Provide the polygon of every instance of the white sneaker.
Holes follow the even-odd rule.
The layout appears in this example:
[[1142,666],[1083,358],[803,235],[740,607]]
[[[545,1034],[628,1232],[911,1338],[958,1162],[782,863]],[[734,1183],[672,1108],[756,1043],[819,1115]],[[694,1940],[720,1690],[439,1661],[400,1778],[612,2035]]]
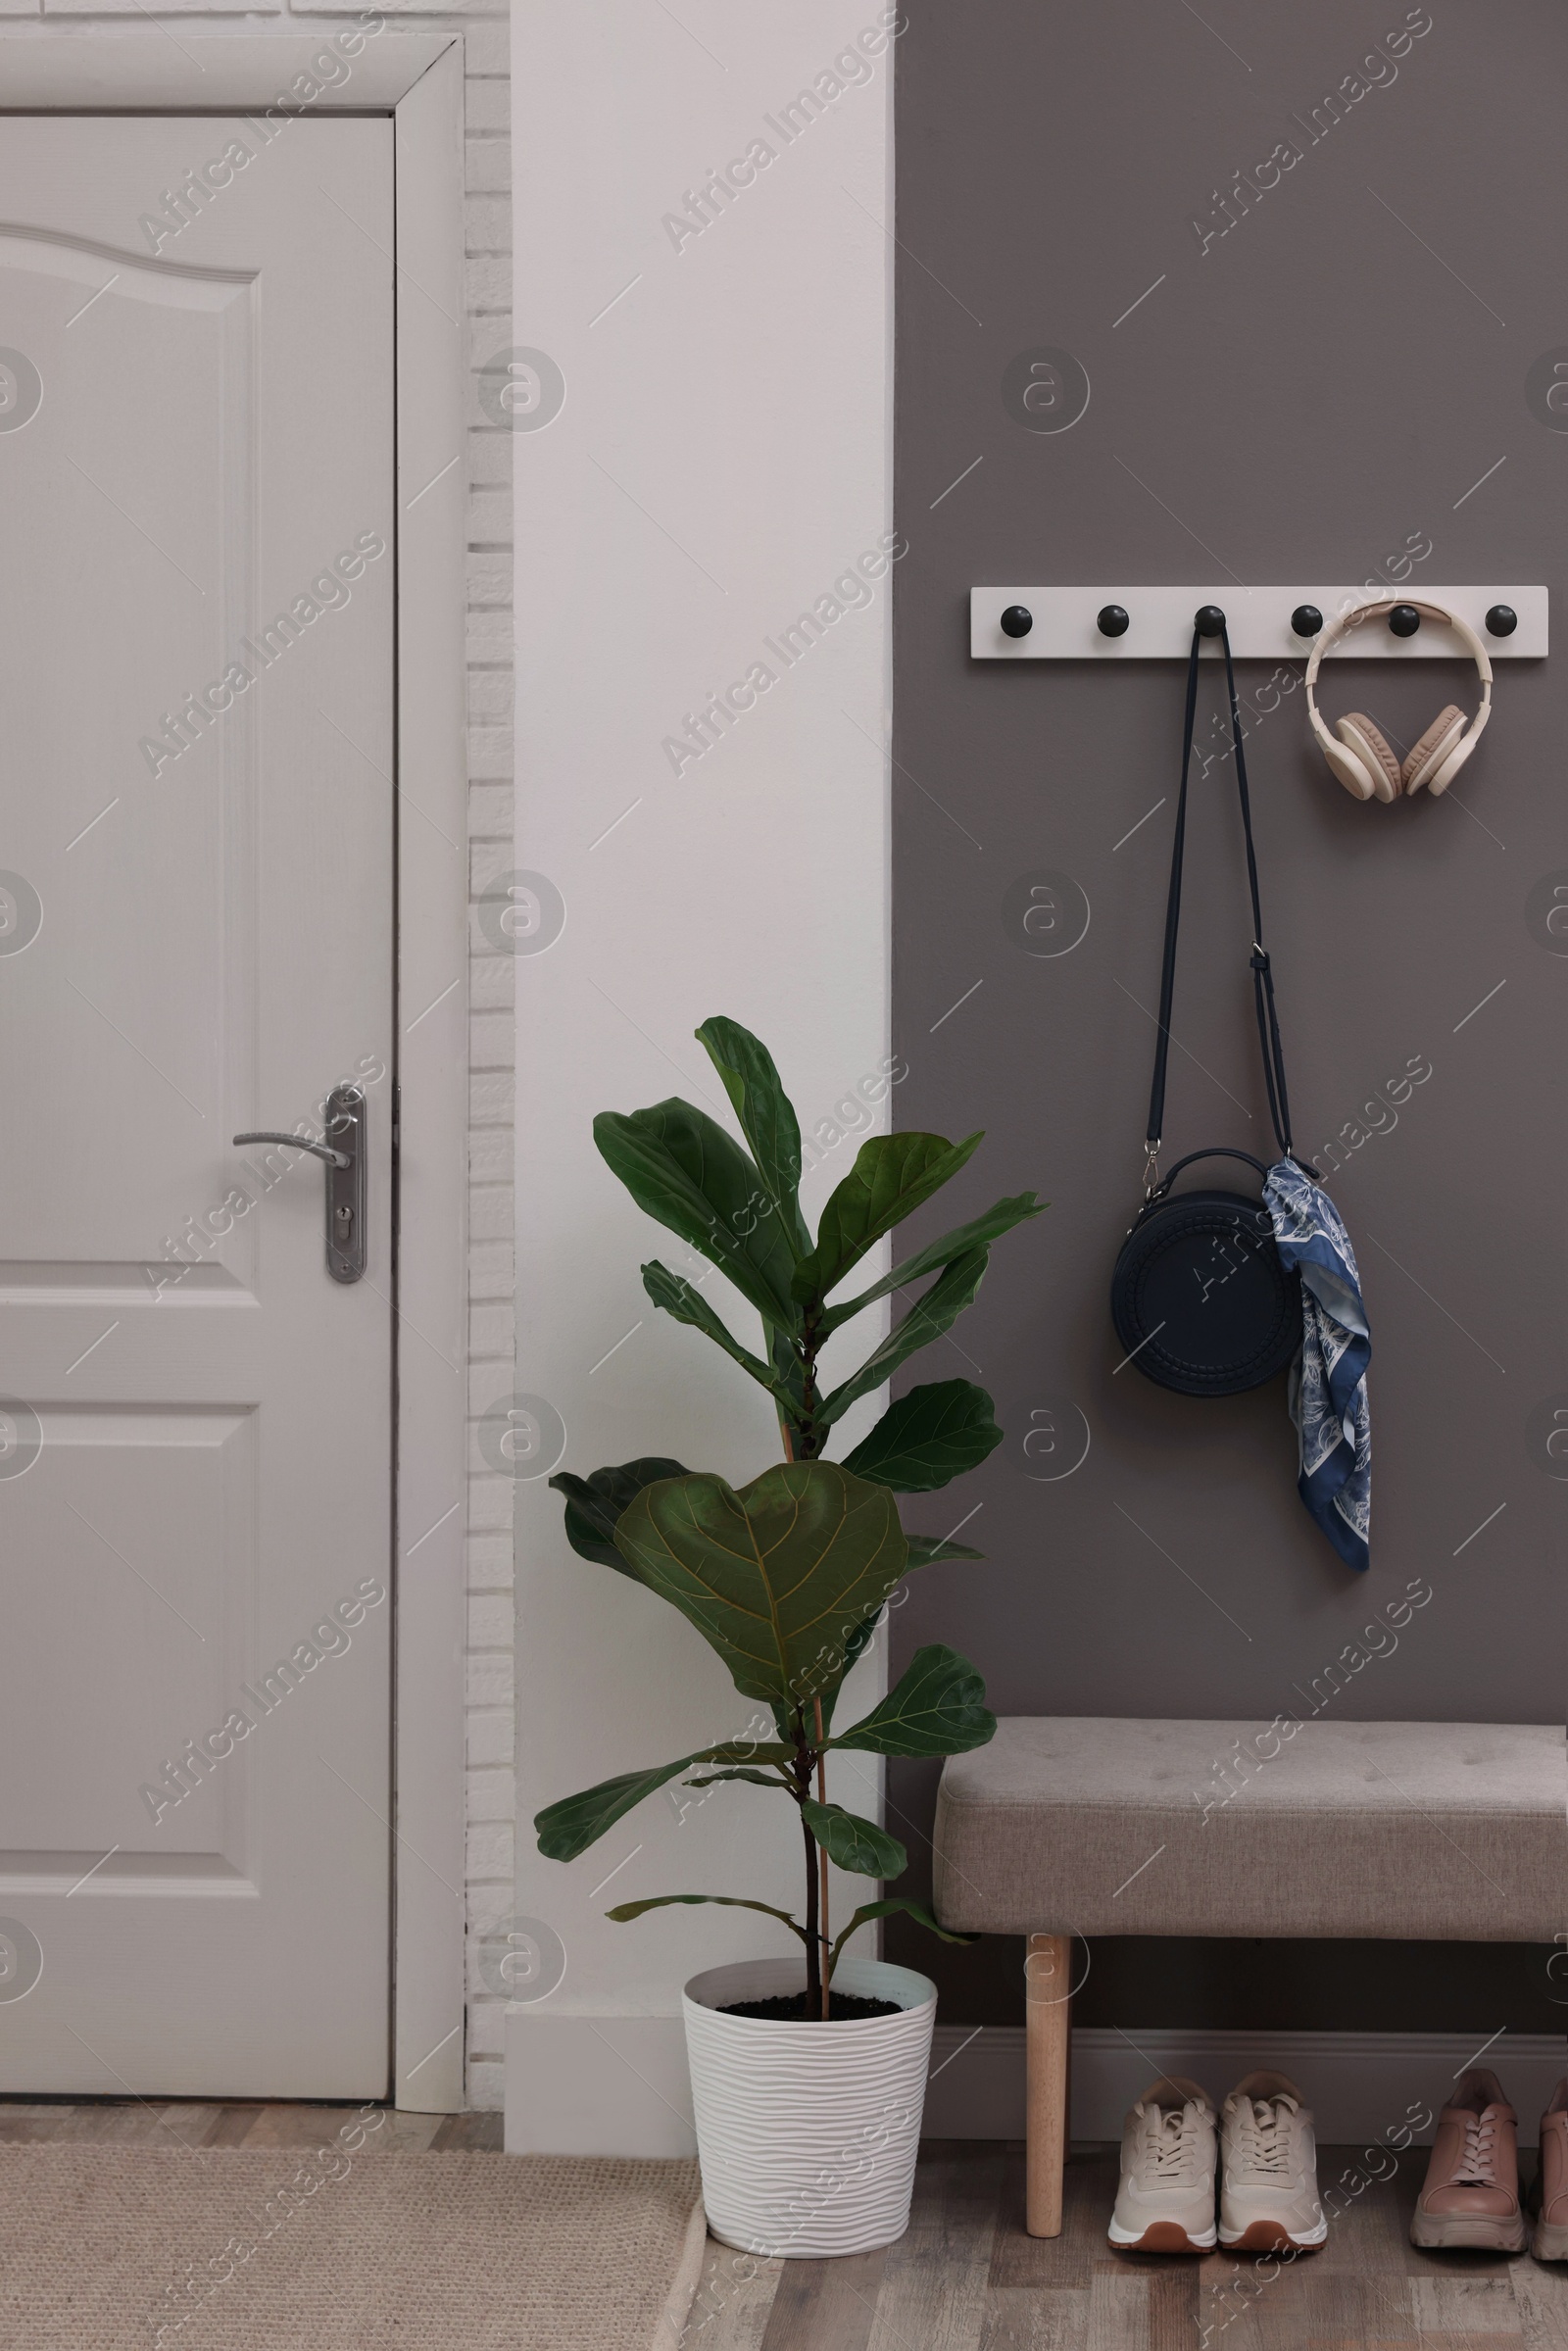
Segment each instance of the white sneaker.
[[1300,2251],[1320,2246],[1327,2237],[1327,2224],[1317,2192],[1313,2121],[1296,2085],[1280,2073],[1253,2072],[1227,2097],[1222,2112],[1218,2240],[1224,2247],[1249,2252]]
[[1215,2210],[1216,2119],[1210,2099],[1196,2082],[1182,2078],[1161,2078],[1126,2117],[1121,2151],[1120,2181],[1107,2238],[1114,2247],[1150,2252],[1199,2252],[1212,2248],[1216,2240]]

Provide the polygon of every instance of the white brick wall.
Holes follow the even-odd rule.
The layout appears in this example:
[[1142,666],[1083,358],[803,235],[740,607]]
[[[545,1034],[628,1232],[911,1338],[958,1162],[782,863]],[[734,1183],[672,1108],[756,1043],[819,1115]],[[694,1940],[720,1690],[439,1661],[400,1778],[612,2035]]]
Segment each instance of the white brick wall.
[[[512,433],[489,422],[476,401],[477,370],[511,344],[510,22],[496,0],[453,0],[446,6],[378,0],[381,15],[403,29],[460,28],[466,64],[467,318],[471,380],[468,401],[468,773],[469,869],[474,893],[513,868]],[[514,1778],[512,1493],[509,1482],[484,1471],[471,1445],[468,1538],[467,1902],[470,1925],[481,1926],[513,1908]],[[469,1405],[474,1419],[513,1392],[514,1358],[513,1156],[513,956],[495,953],[470,918],[470,1097]],[[323,33],[355,17],[335,0],[0,0],[2,19],[69,19],[74,32],[89,18],[150,24],[167,16],[187,29]],[[467,2047],[469,2104],[501,2107],[502,2000],[475,1983],[470,1968]]]
[[[471,889],[513,868],[513,833],[512,432],[488,422],[469,390],[468,819]],[[469,1350],[470,1408],[482,1412],[514,1386],[514,1313],[513,1232],[514,957],[493,951],[470,918],[470,1179]],[[469,1685],[466,1886],[470,1920],[477,1926],[512,1910],[514,1865],[513,1523],[511,1487],[490,1475],[472,1481],[467,1547]],[[466,64],[467,315],[470,363],[475,371],[513,343],[510,140],[510,24],[506,15],[463,7]],[[470,1969],[467,2041],[469,2101],[476,2106],[502,2106],[502,1999],[475,1982]]]

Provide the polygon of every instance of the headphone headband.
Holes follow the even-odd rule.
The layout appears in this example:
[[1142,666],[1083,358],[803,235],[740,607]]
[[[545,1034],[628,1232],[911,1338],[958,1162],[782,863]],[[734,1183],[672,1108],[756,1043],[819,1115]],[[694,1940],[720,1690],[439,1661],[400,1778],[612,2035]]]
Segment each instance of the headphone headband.
[[1322,746],[1328,748],[1334,741],[1317,709],[1314,689],[1321,661],[1332,646],[1363,620],[1380,616],[1408,602],[1422,615],[1446,622],[1460,639],[1475,663],[1482,686],[1481,706],[1460,741],[1467,747],[1472,746],[1490,717],[1493,672],[1487,650],[1477,634],[1460,615],[1445,606],[1401,597],[1389,597],[1357,607],[1331,622],[1319,635],[1309,658],[1304,678],[1308,718],[1314,734]]

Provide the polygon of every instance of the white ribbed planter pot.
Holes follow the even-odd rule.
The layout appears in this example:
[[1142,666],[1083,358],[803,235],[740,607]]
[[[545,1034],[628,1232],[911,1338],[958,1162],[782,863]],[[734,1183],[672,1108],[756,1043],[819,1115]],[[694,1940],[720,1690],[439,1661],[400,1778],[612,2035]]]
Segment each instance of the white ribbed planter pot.
[[914,1971],[878,1960],[845,1958],[834,1975],[835,1990],[899,2002],[901,2014],[857,2022],[777,2022],[719,2014],[727,2003],[797,1992],[805,1983],[802,1959],[745,1961],[705,1972],[685,1985],[683,2007],[704,2194],[710,2229],[719,2240],[759,2256],[815,2258],[861,2252],[894,2242],[907,2226],[937,1998],[935,1984]]

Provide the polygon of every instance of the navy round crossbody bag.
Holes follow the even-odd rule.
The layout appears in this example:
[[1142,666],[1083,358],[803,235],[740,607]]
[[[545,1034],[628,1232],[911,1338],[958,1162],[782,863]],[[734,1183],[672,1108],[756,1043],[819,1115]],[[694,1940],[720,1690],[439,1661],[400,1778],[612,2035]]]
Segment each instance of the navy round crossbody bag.
[[1293,1156],[1288,1097],[1269,957],[1265,950],[1243,744],[1231,651],[1222,615],[1206,607],[1194,633],[1187,688],[1181,786],[1176,815],[1166,914],[1158,1025],[1148,1127],[1144,1203],[1119,1252],[1111,1282],[1111,1313],[1125,1358],[1155,1384],[1198,1397],[1227,1396],[1258,1386],[1287,1368],[1301,1347],[1302,1322],[1299,1276],[1281,1261],[1267,1206],[1258,1198],[1213,1187],[1173,1194],[1174,1179],[1196,1161],[1226,1157],[1242,1160],[1265,1179],[1269,1170],[1250,1152],[1222,1145],[1188,1154],[1158,1179],[1181,895],[1187,803],[1202,634],[1218,634],[1222,639],[1253,922],[1250,965],[1270,1117],[1282,1155]]

